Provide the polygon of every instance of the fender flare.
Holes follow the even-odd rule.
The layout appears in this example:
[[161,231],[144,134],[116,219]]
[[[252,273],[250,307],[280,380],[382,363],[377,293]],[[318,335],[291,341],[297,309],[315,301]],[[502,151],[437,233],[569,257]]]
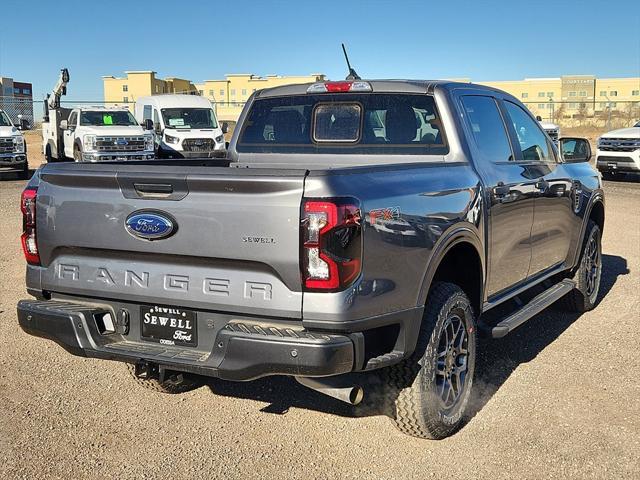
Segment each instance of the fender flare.
[[602,190],[597,190],[592,194],[584,214],[579,237],[573,255],[571,266],[571,270],[575,269],[580,257],[589,219],[596,203],[601,203],[604,211],[605,206],[604,194]]
[[454,226],[451,230],[442,235],[440,239],[434,248],[423,277],[422,282],[417,301],[417,306],[424,306],[435,274],[443,259],[452,248],[461,243],[467,243],[474,247],[480,259],[481,268],[482,284],[480,287],[480,299],[478,299],[481,305],[484,300],[486,272],[485,250],[482,242],[475,228],[471,224]]

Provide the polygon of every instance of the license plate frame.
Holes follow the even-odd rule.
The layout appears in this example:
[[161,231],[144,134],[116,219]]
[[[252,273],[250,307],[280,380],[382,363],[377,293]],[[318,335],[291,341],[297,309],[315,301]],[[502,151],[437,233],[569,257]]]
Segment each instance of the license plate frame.
[[140,335],[142,340],[153,342],[169,346],[192,347],[196,347],[198,343],[197,332],[197,317],[196,312],[186,309],[162,305],[140,305]]

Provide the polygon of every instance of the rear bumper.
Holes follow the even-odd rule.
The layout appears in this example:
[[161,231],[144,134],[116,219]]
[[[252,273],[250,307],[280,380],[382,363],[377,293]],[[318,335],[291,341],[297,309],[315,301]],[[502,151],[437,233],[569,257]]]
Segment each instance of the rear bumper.
[[188,347],[167,346],[141,340],[135,331],[135,322],[124,326],[121,322],[115,333],[105,335],[99,332],[94,315],[113,310],[109,306],[71,303],[64,301],[21,300],[17,306],[19,324],[26,333],[52,340],[74,355],[133,363],[144,361],[156,363],[170,369],[229,380],[242,381],[276,374],[312,377],[337,375],[353,371],[357,356],[357,338],[352,334],[340,334],[315,333],[303,329],[301,325],[291,325],[232,320],[218,325],[200,322],[198,329],[212,329],[209,333],[212,341],[194,348]]

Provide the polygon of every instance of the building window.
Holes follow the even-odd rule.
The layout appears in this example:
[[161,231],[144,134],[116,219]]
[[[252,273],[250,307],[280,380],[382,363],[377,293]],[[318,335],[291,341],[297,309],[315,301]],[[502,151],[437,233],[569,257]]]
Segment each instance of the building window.
[[16,87],[14,87],[13,92],[14,90],[14,94],[20,94],[20,89]]
[[609,95],[612,97],[617,97],[618,93],[617,91],[610,91]]
[[605,102],[601,102],[600,101],[599,106],[601,109],[605,109],[607,107],[607,103]]
[[129,102],[128,97],[123,97],[123,101],[124,103],[128,103]]
[[247,95],[247,91],[246,89],[242,89],[242,95],[243,97]]
[[528,93],[522,93],[521,96],[521,98],[528,98]]
[[224,89],[220,89],[220,97],[224,97],[225,96],[225,92]]
[[539,92],[538,95],[539,98],[544,98],[545,96],[545,92]]
[[122,87],[122,91],[124,92],[128,92],[128,85],[124,84]]
[[584,91],[580,91],[579,94],[580,97],[585,97],[587,96],[587,92],[583,90]]
[[570,91],[569,93],[568,91],[568,96],[571,97],[575,97],[577,96],[577,92],[575,91]]
[[198,93],[201,97],[203,94],[203,90],[198,90]]
[[31,95],[31,90],[29,89],[23,89],[22,92],[25,95]]
[[640,96],[640,90],[633,90],[631,93],[632,96]]
[[544,109],[546,108],[546,104],[538,104],[538,108],[540,109]]
[[209,95],[212,99],[214,96],[214,90],[210,89],[212,90],[209,90]]
[[156,94],[159,93],[159,87],[156,83],[155,88],[155,92]]
[[552,98],[553,98],[554,94],[554,92],[547,92],[547,97]]
[[610,102],[610,106],[611,108],[615,108],[617,107],[617,103],[615,102]]
[[576,109],[577,107],[577,103],[569,103],[568,105],[570,109]]
[[607,95],[606,91],[600,91],[600,96],[604,97],[608,96]]
[[233,97],[235,97],[236,93],[235,89],[231,89],[230,91],[230,95]]

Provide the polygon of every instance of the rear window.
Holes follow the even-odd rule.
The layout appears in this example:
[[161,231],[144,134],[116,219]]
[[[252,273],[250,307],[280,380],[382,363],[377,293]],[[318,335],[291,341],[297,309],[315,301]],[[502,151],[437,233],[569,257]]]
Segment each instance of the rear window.
[[247,116],[236,147],[239,152],[270,153],[310,153],[314,152],[392,154],[447,154],[448,150],[442,125],[436,110],[433,97],[428,95],[388,94],[342,94],[305,95],[260,99],[254,102]]

